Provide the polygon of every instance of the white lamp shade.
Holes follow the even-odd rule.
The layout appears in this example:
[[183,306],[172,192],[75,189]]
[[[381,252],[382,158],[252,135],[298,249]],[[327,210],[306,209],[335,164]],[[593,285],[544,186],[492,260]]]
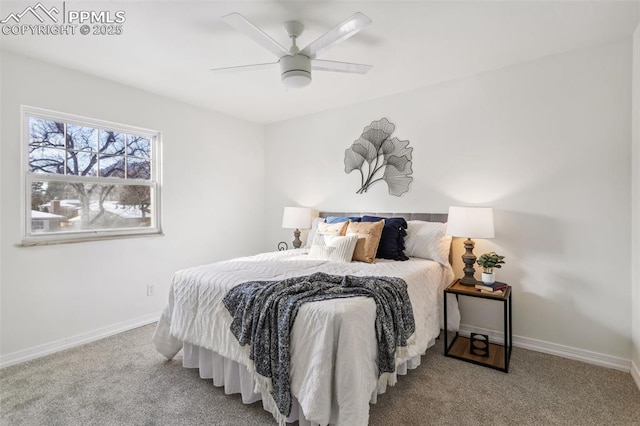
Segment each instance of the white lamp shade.
[[446,235],[455,237],[474,238],[494,238],[495,234],[494,230],[493,209],[486,207],[459,207],[451,206],[449,209]]
[[309,208],[299,207],[285,207],[284,209],[282,225],[283,228],[292,229],[309,229],[311,226],[311,211]]

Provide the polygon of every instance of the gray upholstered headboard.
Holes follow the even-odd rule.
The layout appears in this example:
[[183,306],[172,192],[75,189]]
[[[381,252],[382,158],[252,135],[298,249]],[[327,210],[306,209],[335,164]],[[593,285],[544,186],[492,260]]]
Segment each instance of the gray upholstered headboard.
[[[387,217],[402,217],[406,220],[420,220],[428,222],[436,222],[447,223],[448,213],[366,213],[344,212],[319,212],[319,217],[324,218],[330,216],[362,216],[366,215],[370,216]],[[449,257],[449,263],[452,264],[452,250],[450,250]]]
[[361,216],[365,215],[383,217],[402,217],[406,220],[420,220],[430,222],[437,222],[446,223],[447,221],[448,214],[444,213],[372,213],[342,212],[320,212],[318,217],[339,216]]

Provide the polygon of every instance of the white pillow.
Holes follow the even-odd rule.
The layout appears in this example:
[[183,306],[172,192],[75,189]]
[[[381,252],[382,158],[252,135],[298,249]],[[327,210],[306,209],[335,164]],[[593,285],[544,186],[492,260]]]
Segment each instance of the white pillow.
[[441,264],[445,264],[449,263],[449,254],[451,243],[451,237],[446,235],[446,223],[418,221],[408,221],[407,235],[405,237],[405,253],[407,256],[428,259],[435,261]]
[[315,217],[312,222],[312,226],[308,234],[305,246],[303,247],[307,248],[311,247],[315,237],[315,235],[317,232],[318,224],[324,221],[324,218],[319,217]]
[[358,235],[340,236],[321,235],[319,234],[315,236],[312,246],[309,251],[309,258],[316,259],[327,260],[337,262],[348,263],[352,261],[353,254],[358,239]]

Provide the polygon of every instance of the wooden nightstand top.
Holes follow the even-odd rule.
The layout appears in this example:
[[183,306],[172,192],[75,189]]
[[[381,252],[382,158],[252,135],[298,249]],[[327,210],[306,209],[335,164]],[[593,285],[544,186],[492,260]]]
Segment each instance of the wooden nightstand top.
[[474,297],[487,298],[489,299],[504,300],[508,299],[511,293],[511,286],[509,286],[500,294],[496,295],[488,293],[483,293],[481,290],[477,289],[473,286],[469,286],[461,284],[458,279],[448,286],[445,290],[445,292],[449,293],[465,295]]

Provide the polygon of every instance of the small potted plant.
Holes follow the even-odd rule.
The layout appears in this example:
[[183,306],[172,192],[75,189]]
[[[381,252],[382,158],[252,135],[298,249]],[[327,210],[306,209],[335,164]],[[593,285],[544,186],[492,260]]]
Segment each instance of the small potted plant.
[[501,264],[504,264],[504,256],[499,255],[494,252],[490,252],[481,255],[477,260],[477,264],[483,268],[482,278],[482,282],[486,284],[493,284],[495,281],[495,274],[493,270],[495,268],[501,268]]

